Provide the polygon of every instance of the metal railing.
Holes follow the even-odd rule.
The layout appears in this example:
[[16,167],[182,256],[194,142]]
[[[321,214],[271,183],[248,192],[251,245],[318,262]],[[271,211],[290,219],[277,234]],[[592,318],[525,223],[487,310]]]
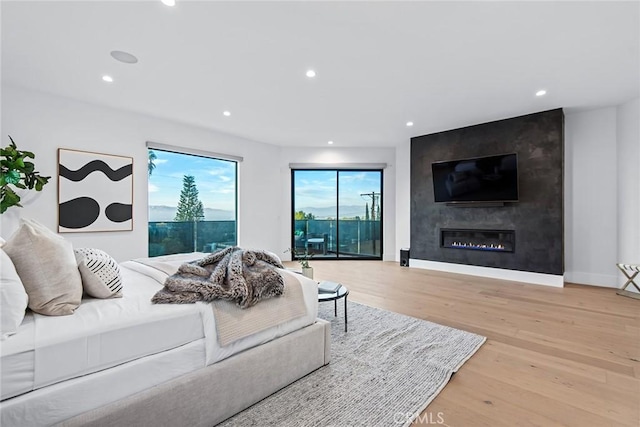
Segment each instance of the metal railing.
[[[307,250],[311,247],[322,251],[323,255],[330,254],[338,254],[354,256],[380,257],[382,252],[381,243],[381,221],[350,219],[342,219],[340,220],[295,220],[294,239],[296,250]],[[319,248],[314,244],[309,244],[311,238],[314,242],[319,238],[324,238],[325,247]]]
[[[309,239],[322,239],[322,246],[314,245],[316,249],[326,254],[338,254],[354,256],[380,257],[382,252],[381,245],[381,221],[361,220],[348,220],[295,220],[295,249],[310,249]],[[148,231],[149,239],[148,250],[149,256],[156,256],[197,251],[202,252],[211,252],[237,244],[237,221],[201,221],[195,222],[161,221],[148,223]]]
[[236,245],[237,241],[237,231],[236,221],[202,221],[192,222],[164,221],[162,222],[148,222],[148,229],[149,241],[148,250],[149,256],[156,256],[197,251],[202,252],[211,252],[223,248]]

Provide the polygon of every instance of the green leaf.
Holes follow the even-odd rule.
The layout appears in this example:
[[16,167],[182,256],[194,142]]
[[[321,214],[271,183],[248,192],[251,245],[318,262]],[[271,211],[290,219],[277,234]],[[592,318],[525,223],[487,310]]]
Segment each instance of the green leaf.
[[21,178],[20,172],[14,169],[14,170],[7,171],[9,172],[5,175],[5,181],[9,184],[16,184],[20,182],[20,178]]
[[35,158],[35,154],[29,151],[19,151],[11,136],[9,136],[11,143],[7,146],[0,149],[0,170],[2,173],[0,177],[1,188],[0,193],[0,214],[5,212],[8,208],[14,206],[21,207],[20,200],[20,196],[15,193],[9,184],[21,189],[34,189],[34,185],[36,191],[41,191],[46,183],[47,184],[50,177],[42,177],[35,169],[35,163],[24,160],[28,158]]
[[1,211],[4,212],[8,208],[12,206],[20,206],[19,201],[20,203],[20,197],[8,187],[5,188],[5,193],[0,203],[2,207]]

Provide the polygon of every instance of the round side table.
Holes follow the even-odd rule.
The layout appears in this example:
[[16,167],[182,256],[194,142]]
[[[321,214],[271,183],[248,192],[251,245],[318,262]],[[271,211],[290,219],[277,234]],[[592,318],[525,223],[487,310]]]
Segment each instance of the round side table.
[[348,318],[347,311],[347,297],[349,293],[348,289],[343,285],[336,292],[332,293],[318,293],[318,301],[321,302],[334,301],[334,314],[337,318],[337,301],[342,298],[344,298],[344,314],[345,332],[347,332],[347,322]]

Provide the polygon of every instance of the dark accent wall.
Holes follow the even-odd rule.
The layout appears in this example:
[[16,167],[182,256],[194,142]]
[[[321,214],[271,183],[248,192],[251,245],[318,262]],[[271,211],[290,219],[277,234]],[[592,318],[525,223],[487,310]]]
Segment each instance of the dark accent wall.
[[[562,108],[418,137],[411,138],[411,258],[417,259],[560,275],[564,273],[563,252],[563,175],[564,117]],[[516,152],[518,157],[519,202],[507,203],[500,207],[460,207],[434,202],[431,164],[435,162],[510,153]],[[515,230],[516,251],[512,253],[473,251],[440,247],[440,228],[461,229]]]

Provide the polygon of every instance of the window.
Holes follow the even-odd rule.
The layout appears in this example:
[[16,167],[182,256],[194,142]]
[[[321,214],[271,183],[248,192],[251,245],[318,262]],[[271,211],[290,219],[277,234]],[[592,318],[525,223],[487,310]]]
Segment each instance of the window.
[[292,169],[292,247],[298,253],[310,252],[314,254],[314,259],[382,259],[382,170],[335,170]]
[[148,149],[148,192],[149,220],[148,225],[149,241],[148,254],[152,256],[198,251],[209,252],[237,244],[237,161],[216,158],[156,148],[150,145]]

